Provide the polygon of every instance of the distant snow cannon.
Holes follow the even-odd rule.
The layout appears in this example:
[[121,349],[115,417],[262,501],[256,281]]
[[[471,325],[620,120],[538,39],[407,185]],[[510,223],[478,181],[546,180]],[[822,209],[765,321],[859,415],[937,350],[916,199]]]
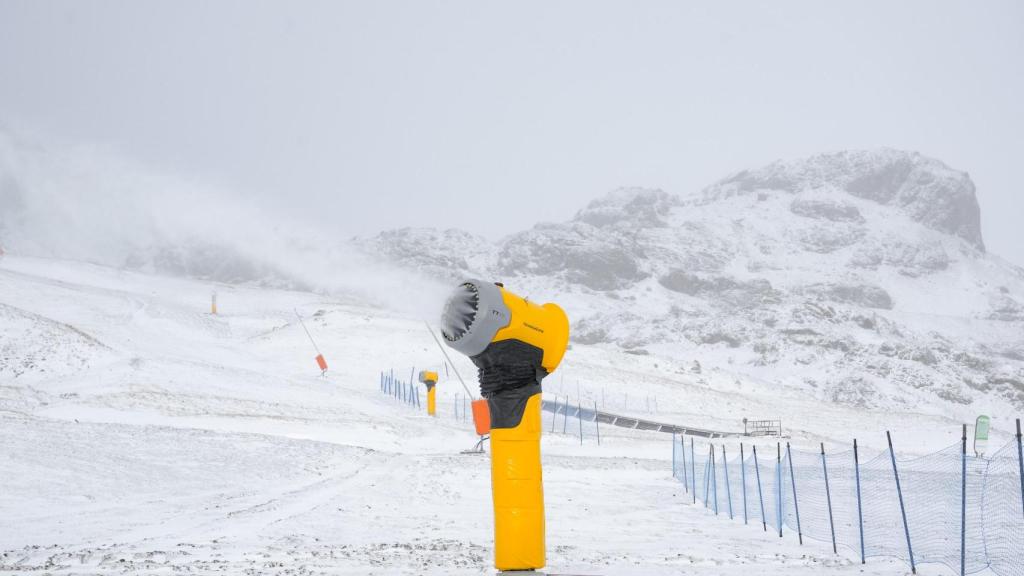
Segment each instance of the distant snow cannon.
[[506,290],[502,284],[470,279],[460,284],[448,299],[442,315],[442,333],[447,345],[468,356],[478,369],[481,395],[487,399],[490,417],[492,457],[492,489],[495,524],[495,567],[500,570],[531,570],[545,566],[545,525],[540,448],[541,420],[541,381],[558,367],[568,346],[569,322],[565,312],[554,303],[538,305]]
[[431,371],[420,371],[418,380],[425,385],[427,389],[427,414],[434,417],[436,413],[436,386],[438,379],[438,373]]

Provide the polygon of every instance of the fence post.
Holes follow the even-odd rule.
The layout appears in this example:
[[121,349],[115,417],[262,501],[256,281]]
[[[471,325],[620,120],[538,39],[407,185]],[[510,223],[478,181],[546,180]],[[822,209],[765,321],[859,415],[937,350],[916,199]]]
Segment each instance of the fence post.
[[796,517],[798,532],[798,541],[802,546],[802,531],[800,519],[794,470],[791,452],[790,443],[787,441],[787,457],[789,464],[791,479],[791,484],[794,500],[794,508]]
[[760,479],[759,466],[757,456],[756,445],[752,446],[755,465],[755,471],[758,490],[763,527],[764,531],[767,532],[766,523],[766,519],[763,498],[762,488]]
[[672,475],[674,479],[676,476],[676,443],[675,445],[676,438],[676,434],[674,430],[672,433]]
[[901,514],[907,542],[909,556],[913,574],[916,574],[916,564],[914,559],[909,529],[906,518],[905,507],[897,468],[891,438],[891,434],[887,430],[887,440],[893,467],[898,496],[900,502]]
[[748,524],[747,501],[745,471],[745,460],[743,443],[740,443],[741,459],[741,477],[742,493],[743,507],[744,525]]
[[551,433],[553,434],[555,430],[555,424],[557,419],[558,403],[557,399],[557,395],[555,395],[553,411],[552,412],[552,420]]
[[734,519],[734,515],[733,510],[731,496],[731,490],[725,445],[723,443],[722,450],[722,458],[725,477],[725,483],[729,514],[730,520]]
[[709,502],[709,489],[710,485],[709,481],[710,461],[710,450],[709,448],[708,459],[705,464],[704,471],[704,477],[703,481],[704,485],[704,502],[705,508],[708,508]]
[[857,439],[854,439],[854,452],[855,468],[856,490],[858,510],[858,519],[860,542],[860,548],[862,564],[865,564],[865,549],[863,523],[861,491],[859,468],[859,460]]
[[711,445],[711,452],[710,456],[711,460],[711,470],[714,511],[717,516],[719,512],[717,486],[717,469],[715,457],[715,452],[713,442]]
[[683,467],[684,484],[686,492],[689,492],[689,481],[687,477],[687,468],[685,444],[685,436],[681,434],[680,440],[682,449]]
[[823,442],[821,444],[821,455],[826,493],[829,516],[831,536],[832,540],[834,553],[837,553],[836,538],[834,528],[833,510],[832,507],[829,482],[828,476],[826,459]]
[[459,395],[455,393],[453,400],[453,412],[454,416],[457,421],[459,420],[458,407],[458,403]]
[[565,398],[565,410],[562,411],[562,434],[568,434],[569,428],[569,398],[567,395]]
[[695,466],[694,440],[691,436],[691,456],[690,460],[691,472],[690,477],[692,485],[693,503],[696,504],[696,489]]
[[598,410],[598,406],[596,400],[594,402],[594,415],[595,429],[597,440],[598,445],[601,446],[601,440],[599,426]]
[[962,464],[961,519],[961,537],[960,572],[961,576],[965,576],[965,559],[966,553],[965,549],[966,539],[966,455],[967,429],[967,425],[963,423],[962,434]]
[[781,454],[781,443],[777,441],[776,486],[776,512],[778,524],[779,536],[781,538],[783,534],[783,505],[782,496],[783,498],[782,481]]
[[1021,485],[1022,509],[1024,509],[1024,453],[1022,453],[1022,444],[1021,423],[1020,419],[1016,419],[1016,435],[1018,451],[1019,474]]
[[577,413],[579,425],[580,439],[580,444],[583,445],[583,434],[582,417],[582,413],[581,398],[578,394],[578,400]]

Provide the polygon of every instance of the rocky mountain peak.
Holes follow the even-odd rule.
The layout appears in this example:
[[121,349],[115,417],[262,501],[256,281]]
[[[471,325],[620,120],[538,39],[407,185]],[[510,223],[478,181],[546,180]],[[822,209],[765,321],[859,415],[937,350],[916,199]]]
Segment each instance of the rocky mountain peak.
[[745,194],[779,192],[792,194],[837,192],[883,205],[897,208],[918,222],[934,230],[960,237],[979,250],[985,250],[981,231],[980,214],[974,184],[967,173],[951,169],[943,163],[915,152],[884,148],[875,150],[845,151],[819,155],[795,161],[778,161],[758,169],[741,171],[705,189],[702,197],[706,203]]
[[623,224],[634,227],[658,227],[667,226],[666,219],[672,206],[676,205],[678,201],[675,197],[659,189],[651,189],[632,187],[617,189],[604,196],[593,201],[577,213],[573,220],[586,223],[599,228]]

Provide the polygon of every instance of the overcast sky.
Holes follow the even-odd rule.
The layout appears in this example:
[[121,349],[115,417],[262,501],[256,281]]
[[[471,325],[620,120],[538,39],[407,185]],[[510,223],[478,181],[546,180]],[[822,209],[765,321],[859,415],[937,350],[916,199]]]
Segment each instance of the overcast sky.
[[242,191],[252,203],[354,236],[405,225],[457,226],[495,238],[545,220],[565,220],[594,197],[620,186],[650,186],[685,195],[742,168],[838,149],[886,146],[916,150],[970,173],[978,188],[988,248],[1024,266],[1024,199],[1021,188],[1024,154],[1024,2],[954,2],[569,2],[56,2],[0,0],[0,122],[66,144],[102,144],[154,168]]

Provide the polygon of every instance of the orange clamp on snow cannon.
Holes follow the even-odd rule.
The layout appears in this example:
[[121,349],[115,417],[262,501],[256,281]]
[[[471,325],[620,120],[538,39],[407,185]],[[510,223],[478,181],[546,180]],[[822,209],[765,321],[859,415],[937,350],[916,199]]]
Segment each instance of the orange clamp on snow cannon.
[[438,373],[431,371],[421,371],[419,374],[419,381],[425,385],[427,389],[427,414],[431,416],[436,416],[436,386],[438,379]]
[[540,569],[545,566],[545,525],[540,448],[541,420],[541,381],[558,367],[568,346],[569,322],[563,310],[554,303],[538,305],[504,289],[502,284],[470,279],[461,283],[447,301],[442,318],[442,333],[448,346],[468,356],[477,367],[481,393],[489,407],[493,498],[495,525],[495,568],[504,571]]

